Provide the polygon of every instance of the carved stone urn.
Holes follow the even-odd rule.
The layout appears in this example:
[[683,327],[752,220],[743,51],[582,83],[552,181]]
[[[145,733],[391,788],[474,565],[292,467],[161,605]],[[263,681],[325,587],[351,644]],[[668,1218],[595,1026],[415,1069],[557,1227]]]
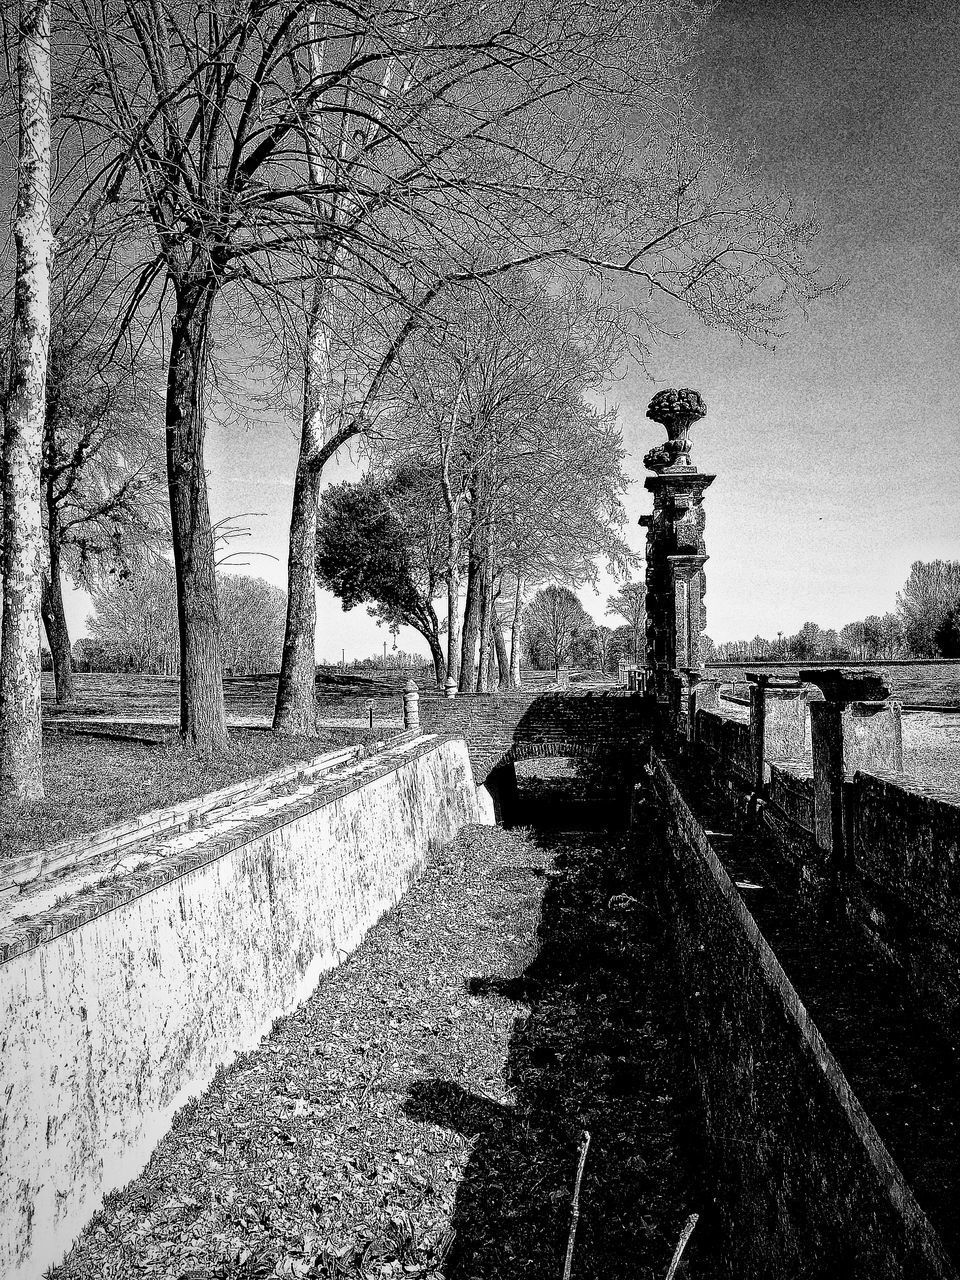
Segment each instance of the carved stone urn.
[[650,402],[646,416],[664,426],[669,437],[665,443],[650,450],[644,457],[644,465],[650,470],[660,474],[693,469],[688,438],[689,429],[692,424],[705,416],[706,405],[699,393],[690,389],[684,388],[679,390],[669,389],[657,393]]

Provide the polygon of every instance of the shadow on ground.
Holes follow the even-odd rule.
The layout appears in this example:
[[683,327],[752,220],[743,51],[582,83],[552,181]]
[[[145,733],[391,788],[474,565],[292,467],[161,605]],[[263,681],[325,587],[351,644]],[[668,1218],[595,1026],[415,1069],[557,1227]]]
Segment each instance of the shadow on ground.
[[[509,1048],[508,1079],[514,1095],[510,1104],[469,1093],[448,1079],[423,1079],[411,1086],[404,1108],[410,1117],[456,1130],[474,1140],[473,1155],[458,1193],[453,1220],[453,1242],[443,1268],[446,1280],[510,1280],[521,1277],[559,1279],[563,1274],[578,1156],[585,1130],[592,1135],[582,1186],[572,1275],[580,1280],[663,1277],[687,1215],[696,1209],[694,1144],[689,1129],[692,1114],[660,921],[647,904],[635,847],[629,850],[622,835],[539,833],[517,853],[527,861],[499,867],[493,874],[517,896],[543,892],[536,953],[528,964],[521,945],[515,970],[467,979],[470,993],[483,1000],[517,1002],[517,1017]],[[696,1233],[686,1256],[692,1275],[706,1275],[707,1230]]]

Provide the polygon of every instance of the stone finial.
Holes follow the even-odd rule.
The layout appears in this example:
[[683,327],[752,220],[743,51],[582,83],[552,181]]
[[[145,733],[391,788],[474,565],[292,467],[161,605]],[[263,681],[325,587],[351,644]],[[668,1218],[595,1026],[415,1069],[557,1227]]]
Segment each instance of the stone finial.
[[664,426],[669,437],[665,443],[650,450],[644,457],[644,466],[659,474],[664,472],[693,467],[690,457],[690,445],[687,438],[690,426],[706,415],[706,405],[699,393],[686,387],[678,390],[668,389],[657,393],[650,402],[646,416]]

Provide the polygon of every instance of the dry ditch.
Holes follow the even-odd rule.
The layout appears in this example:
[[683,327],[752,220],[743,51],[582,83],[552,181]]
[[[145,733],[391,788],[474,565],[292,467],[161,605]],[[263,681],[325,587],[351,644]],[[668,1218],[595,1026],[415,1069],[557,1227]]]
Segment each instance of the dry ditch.
[[[183,1110],[141,1177],[109,1200],[64,1264],[50,1273],[56,1280],[207,1277],[218,1280],[275,1276],[338,1278],[409,1276],[455,1279],[562,1276],[579,1143],[586,1128],[593,1138],[583,1182],[573,1277],[662,1277],[694,1198],[683,1118],[688,1113],[669,976],[656,920],[646,909],[625,852],[614,838],[469,828],[451,846],[433,852],[422,879],[303,1007],[216,1079],[204,1096]],[[697,1235],[687,1254],[695,1275],[709,1274],[698,1261]]]

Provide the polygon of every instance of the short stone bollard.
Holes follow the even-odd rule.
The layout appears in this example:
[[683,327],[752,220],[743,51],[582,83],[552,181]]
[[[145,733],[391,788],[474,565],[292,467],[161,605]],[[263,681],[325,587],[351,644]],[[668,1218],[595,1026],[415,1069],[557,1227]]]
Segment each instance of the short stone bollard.
[[404,728],[407,730],[420,728],[419,706],[419,691],[416,682],[411,679],[405,684],[404,695]]
[[445,698],[450,699],[456,698],[457,694],[457,683],[453,676],[448,675],[445,681],[444,690]]

